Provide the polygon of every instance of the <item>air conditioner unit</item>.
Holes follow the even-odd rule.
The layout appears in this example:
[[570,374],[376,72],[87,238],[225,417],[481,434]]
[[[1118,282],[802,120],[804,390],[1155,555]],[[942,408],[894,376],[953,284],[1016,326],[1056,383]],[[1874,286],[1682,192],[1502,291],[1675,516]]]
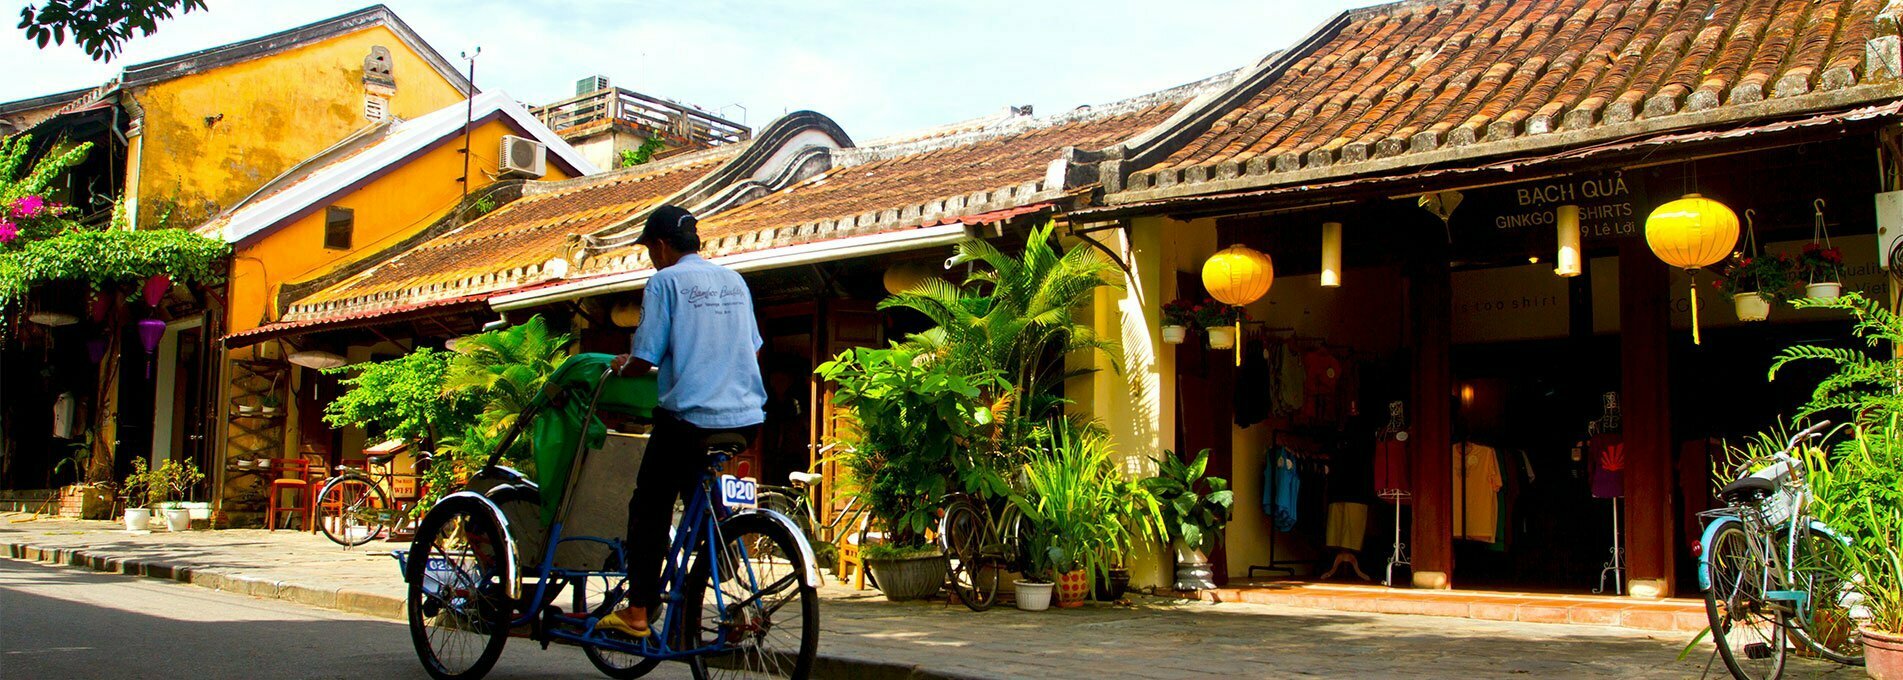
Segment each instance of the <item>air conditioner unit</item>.
[[539,178],[545,175],[546,149],[544,144],[531,139],[505,135],[501,141],[499,170],[503,175],[519,177]]

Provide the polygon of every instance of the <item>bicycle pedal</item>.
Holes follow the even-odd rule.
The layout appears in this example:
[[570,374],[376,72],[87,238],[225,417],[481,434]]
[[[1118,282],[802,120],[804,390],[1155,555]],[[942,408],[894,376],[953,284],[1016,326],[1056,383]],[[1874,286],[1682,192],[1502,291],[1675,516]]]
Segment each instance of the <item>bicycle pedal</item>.
[[1766,659],[1773,657],[1773,651],[1769,644],[1763,643],[1750,643],[1744,646],[1745,658],[1757,660]]

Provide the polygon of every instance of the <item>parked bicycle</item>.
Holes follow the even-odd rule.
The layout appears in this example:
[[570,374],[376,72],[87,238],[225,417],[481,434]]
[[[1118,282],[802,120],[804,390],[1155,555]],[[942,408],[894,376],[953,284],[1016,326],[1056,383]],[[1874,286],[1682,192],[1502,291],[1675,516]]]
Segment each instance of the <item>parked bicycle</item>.
[[[820,500],[812,490],[824,480],[822,474],[799,471],[789,473],[789,484],[785,486],[759,485],[758,507],[776,511],[792,519],[811,544],[835,543],[843,539],[841,529],[864,531],[865,510],[859,505],[857,496],[847,496],[845,504],[822,521],[818,505]],[[836,443],[825,445],[817,450],[821,458],[836,447]]]
[[[420,521],[410,552],[399,555],[407,583],[406,603],[412,641],[428,674],[440,680],[481,678],[494,666],[513,628],[536,642],[579,645],[597,669],[614,678],[639,678],[667,659],[687,662],[695,677],[810,676],[818,642],[818,570],[810,547],[789,517],[753,506],[758,490],[751,482],[720,474],[720,467],[746,447],[741,436],[718,436],[709,441],[709,464],[681,513],[664,563],[662,605],[651,609],[651,635],[636,640],[597,625],[620,609],[627,595],[626,550],[619,536],[570,535],[564,528],[592,523],[611,531],[614,524],[586,512],[570,515],[581,485],[605,485],[614,490],[628,489],[634,480],[582,476],[591,438],[577,435],[566,481],[552,516],[543,515],[542,488],[501,463],[501,455],[544,410],[562,412],[556,405],[588,394],[579,422],[584,436],[598,409],[630,416],[651,416],[652,403],[602,403],[603,388],[618,380],[652,380],[615,377],[608,368],[613,356],[585,353],[568,358],[548,380],[465,488],[440,499]],[[571,610],[555,604],[566,587],[572,595]],[[538,466],[555,462],[538,452]]]
[[1835,662],[1853,665],[1862,664],[1862,647],[1855,619],[1857,594],[1830,575],[1847,541],[1810,515],[1811,494],[1804,476],[1806,465],[1800,447],[1821,438],[1829,423],[1819,423],[1794,435],[1786,446],[1766,460],[1747,462],[1749,473],[1723,487],[1720,494],[1728,507],[1700,514],[1709,521],[1701,542],[1699,576],[1714,644],[1727,669],[1739,680],[1768,680],[1780,677],[1793,646]]
[[989,504],[977,496],[959,493],[948,497],[937,530],[937,540],[949,561],[948,578],[953,593],[972,611],[984,611],[996,602],[1000,584],[1009,573],[1027,571],[1022,548],[1025,525],[1022,513],[1015,505],[1006,505],[1003,511],[994,515]]
[[393,462],[402,449],[386,453],[366,456],[364,468],[342,465],[335,466],[336,475],[327,480],[317,495],[316,525],[327,538],[347,548],[362,545],[380,537],[403,531],[413,524],[409,513],[415,501],[393,500],[392,493],[398,480],[409,480],[420,485],[430,463],[430,457],[426,452],[417,456],[413,475],[395,473]]

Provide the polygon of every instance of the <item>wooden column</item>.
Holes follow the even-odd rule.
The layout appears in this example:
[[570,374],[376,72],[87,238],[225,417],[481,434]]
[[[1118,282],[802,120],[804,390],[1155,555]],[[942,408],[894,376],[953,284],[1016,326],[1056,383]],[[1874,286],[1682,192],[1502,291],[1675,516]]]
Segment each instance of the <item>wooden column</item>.
[[1409,405],[1411,411],[1409,449],[1413,465],[1413,510],[1411,534],[1413,581],[1415,588],[1451,588],[1453,563],[1452,532],[1453,507],[1451,470],[1453,378],[1450,359],[1452,302],[1451,275],[1444,258],[1432,258],[1409,277],[1408,304],[1412,334],[1413,393]]
[[1624,479],[1624,540],[1629,595],[1654,597],[1671,593],[1673,573],[1671,463],[1672,436],[1670,414],[1668,356],[1672,341],[1669,308],[1671,282],[1668,267],[1649,252],[1641,240],[1628,239],[1620,245],[1620,336],[1623,428],[1622,433],[1626,464]]

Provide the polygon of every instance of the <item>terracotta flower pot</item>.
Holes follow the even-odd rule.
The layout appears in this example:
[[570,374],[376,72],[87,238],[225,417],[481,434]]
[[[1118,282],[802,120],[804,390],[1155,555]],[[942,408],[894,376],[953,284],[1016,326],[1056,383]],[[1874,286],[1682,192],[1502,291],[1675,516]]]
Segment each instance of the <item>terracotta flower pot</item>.
[[1878,680],[1903,680],[1903,632],[1887,632],[1864,628],[1862,632],[1862,639],[1866,672],[1869,677]]
[[1763,321],[1767,319],[1771,308],[1770,302],[1760,294],[1755,292],[1734,294],[1734,307],[1739,321],[1752,322]]
[[1090,593],[1088,573],[1081,569],[1060,574],[1057,580],[1057,590],[1056,597],[1058,606],[1066,608],[1079,607],[1089,598]]

